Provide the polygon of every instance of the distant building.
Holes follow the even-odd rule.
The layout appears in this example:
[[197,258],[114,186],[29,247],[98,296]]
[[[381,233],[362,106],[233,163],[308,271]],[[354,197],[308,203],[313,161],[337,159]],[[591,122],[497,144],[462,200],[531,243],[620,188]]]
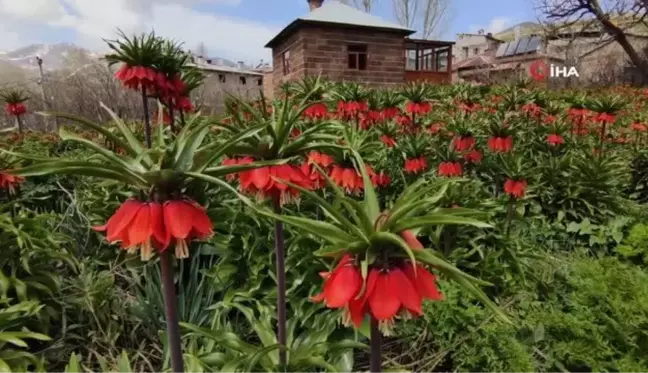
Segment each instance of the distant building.
[[206,78],[200,93],[203,101],[213,107],[216,112],[220,112],[223,108],[225,97],[229,94],[242,98],[253,99],[260,96],[260,92],[264,91],[264,78],[266,74],[265,66],[259,66],[256,68],[247,67],[241,60],[235,66],[227,60],[206,58],[201,56],[194,56],[192,65],[205,73]]
[[497,48],[503,41],[493,37],[491,33],[484,33],[484,30],[479,30],[477,34],[465,33],[457,34],[454,48],[453,59],[454,64],[489,51],[496,50]]
[[[530,65],[536,61],[563,66],[576,67],[580,77],[572,82],[575,84],[604,83],[634,83],[645,82],[645,74],[632,67],[626,53],[614,38],[596,27],[585,30],[553,32],[543,36],[535,34],[520,35],[519,27],[515,27],[512,41],[505,42],[486,34],[458,34],[455,51],[455,62],[453,66],[453,82],[468,81],[497,82],[509,81],[529,76]],[[628,33],[626,37],[640,55],[645,55],[648,48],[648,35]],[[481,53],[473,54],[481,49]]]
[[311,10],[309,14],[295,20],[265,45],[273,51],[273,84],[276,90],[283,82],[298,80],[308,76],[320,75],[334,81],[358,81],[371,86],[386,87],[401,85],[409,81],[422,80],[438,83],[451,83],[452,49],[454,42],[408,39],[415,31],[386,21],[337,1],[307,0]]

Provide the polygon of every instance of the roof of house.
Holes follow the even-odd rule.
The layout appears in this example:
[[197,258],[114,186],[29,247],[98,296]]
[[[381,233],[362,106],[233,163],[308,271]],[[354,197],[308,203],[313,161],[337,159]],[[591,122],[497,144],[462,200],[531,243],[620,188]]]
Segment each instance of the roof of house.
[[537,52],[521,55],[517,55],[506,58],[499,58],[495,57],[495,51],[490,50],[485,52],[458,62],[452,66],[453,71],[457,71],[461,69],[466,70],[478,68],[484,68],[492,70],[497,70],[510,69],[514,65],[523,62],[536,59],[540,59],[558,61],[565,61],[562,58],[542,52]]
[[263,76],[263,73],[245,68],[234,67],[223,65],[216,65],[204,63],[194,63],[188,65],[194,67],[195,67],[201,70],[207,71],[231,73],[244,75]]
[[416,31],[394,23],[389,22],[348,5],[333,0],[329,0],[324,2],[322,6],[313,10],[306,15],[298,18],[288,25],[267,43],[265,47],[271,48],[282,38],[286,36],[302,24],[321,24],[350,26],[388,30],[402,33],[406,36],[416,33]]
[[453,64],[453,70],[457,70],[463,68],[475,67],[482,66],[489,66],[495,63],[495,51],[491,50],[487,50],[487,51],[469,58],[465,59]]
[[460,33],[456,35],[459,36],[480,36],[485,38],[488,39],[499,42],[504,42],[503,40],[499,39],[492,35],[492,33],[481,34],[479,33]]

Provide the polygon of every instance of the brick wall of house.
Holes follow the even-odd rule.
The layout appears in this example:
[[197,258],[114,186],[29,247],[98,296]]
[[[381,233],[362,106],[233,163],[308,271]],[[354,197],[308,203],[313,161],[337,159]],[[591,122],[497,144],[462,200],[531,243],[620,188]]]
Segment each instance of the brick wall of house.
[[[273,49],[273,66],[272,79],[273,89],[275,96],[279,93],[279,89],[284,82],[289,81],[294,81],[302,79],[306,76],[305,66],[304,43],[304,34],[297,32],[291,35],[287,38],[276,45]],[[290,70],[287,75],[284,72],[283,55],[286,50],[290,51]]]
[[274,70],[266,72],[265,72],[263,76],[263,89],[264,95],[267,99],[271,99],[270,100],[274,98],[274,84],[273,80],[274,74]]
[[[398,33],[361,29],[314,26],[315,25],[305,25],[298,32],[303,40],[306,75],[315,76],[319,74],[333,81],[357,81],[371,86],[384,87],[399,85],[405,82],[404,36]],[[349,44],[366,44],[368,53],[366,70],[354,70],[348,68],[348,59],[347,48]]]

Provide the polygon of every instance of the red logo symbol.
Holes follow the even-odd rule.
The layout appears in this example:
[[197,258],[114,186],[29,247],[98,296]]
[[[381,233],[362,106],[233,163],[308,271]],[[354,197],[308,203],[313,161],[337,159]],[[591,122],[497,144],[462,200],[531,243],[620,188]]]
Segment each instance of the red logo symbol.
[[549,69],[547,65],[543,62],[539,60],[533,62],[530,66],[530,74],[533,79],[537,81],[542,81],[546,79],[549,75]]

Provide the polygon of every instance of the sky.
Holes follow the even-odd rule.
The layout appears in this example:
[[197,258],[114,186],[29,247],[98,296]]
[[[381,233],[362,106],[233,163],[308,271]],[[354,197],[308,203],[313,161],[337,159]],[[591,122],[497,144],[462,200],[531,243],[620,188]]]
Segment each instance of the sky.
[[[284,27],[293,20],[308,13],[307,0],[0,0],[0,51],[6,51],[36,43],[50,44],[63,42],[72,43],[96,52],[105,51],[106,47],[103,39],[115,38],[118,27],[127,33],[136,33],[155,30],[156,34],[183,42],[188,50],[194,50],[203,42],[210,57],[222,57],[237,61],[255,63],[262,59],[268,62],[271,58],[270,51],[262,47]],[[475,32],[480,29],[495,33],[520,22],[536,20],[531,0],[451,0],[451,5],[449,21],[440,38],[446,40],[454,40],[457,32]],[[392,0],[376,0],[372,13],[386,20],[394,21]]]

